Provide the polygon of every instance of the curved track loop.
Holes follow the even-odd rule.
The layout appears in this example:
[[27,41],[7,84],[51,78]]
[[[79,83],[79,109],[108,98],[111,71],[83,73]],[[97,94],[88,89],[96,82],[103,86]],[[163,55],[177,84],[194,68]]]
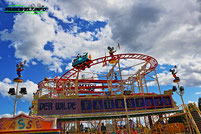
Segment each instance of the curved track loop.
[[[107,62],[114,59],[116,60],[125,59],[136,59],[143,60],[150,64],[149,68],[146,69],[145,75],[149,73],[157,67],[158,63],[156,59],[150,56],[142,54],[128,53],[130,54],[119,54],[111,56],[107,56],[99,58],[92,60],[92,64],[91,62],[90,67],[95,65],[98,64],[103,63],[103,65],[107,65]],[[71,81],[71,79],[70,78],[76,74],[79,70],[75,68],[72,68],[64,74],[59,78],[55,77],[54,79],[44,80],[38,83],[38,88],[47,88],[51,90],[53,90],[53,88],[61,88],[62,84],[66,81]],[[46,84],[50,82],[54,82],[52,83],[56,84],[55,87],[51,87]]]

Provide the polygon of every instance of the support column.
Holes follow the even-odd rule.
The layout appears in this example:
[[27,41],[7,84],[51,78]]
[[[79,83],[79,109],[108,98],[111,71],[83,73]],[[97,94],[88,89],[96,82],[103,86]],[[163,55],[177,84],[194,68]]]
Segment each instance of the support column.
[[130,134],[131,134],[130,126],[128,118],[130,118],[128,116],[128,112],[127,107],[126,98],[124,94],[124,102],[125,106],[126,118],[127,130],[129,133]]
[[148,116],[149,124],[151,129],[153,126],[153,124],[151,116]]
[[144,80],[147,93],[148,93],[148,89],[145,77],[144,75]]
[[75,95],[78,95],[78,84],[79,72],[81,70],[78,70],[77,75],[75,82]]
[[120,77],[121,81],[120,86],[121,94],[123,94],[124,90],[123,86],[122,75],[121,73],[119,60],[118,59],[118,64]]
[[78,121],[76,120],[77,127],[76,131],[77,129],[77,133],[80,133],[80,121]]
[[154,70],[155,74],[158,87],[160,95],[161,95],[161,92],[159,83],[156,70]]
[[17,102],[18,96],[18,88],[19,82],[17,82],[16,92],[15,99],[14,108],[13,117],[15,117],[16,109]]

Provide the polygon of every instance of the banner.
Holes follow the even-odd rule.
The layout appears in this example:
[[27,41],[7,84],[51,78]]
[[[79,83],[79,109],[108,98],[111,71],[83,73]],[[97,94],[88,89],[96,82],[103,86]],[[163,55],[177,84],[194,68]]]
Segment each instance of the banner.
[[143,96],[136,98],[132,97],[128,97],[124,100],[125,99],[122,97],[97,98],[93,98],[73,99],[39,99],[38,102],[38,115],[63,115],[74,114],[91,113],[112,112],[121,111],[125,111],[126,106],[129,111],[136,110],[147,110],[151,109],[168,108],[173,108],[173,104],[172,97],[169,95],[161,95],[157,96]]
[[23,114],[18,115],[15,117],[5,117],[0,119],[0,133],[10,131],[16,131],[33,130],[45,130],[54,129],[55,125],[55,119],[47,119],[40,117],[33,117],[26,115],[22,113]]

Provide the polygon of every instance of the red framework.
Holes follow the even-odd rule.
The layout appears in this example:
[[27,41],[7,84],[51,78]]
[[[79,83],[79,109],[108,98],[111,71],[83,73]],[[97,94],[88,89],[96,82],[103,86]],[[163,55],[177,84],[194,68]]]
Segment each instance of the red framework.
[[[103,63],[103,66],[107,65],[107,61],[108,62],[111,60],[130,59],[136,59],[143,60],[150,64],[149,68],[146,68],[145,75],[149,73],[155,69],[157,67],[158,63],[156,59],[150,56],[142,54],[128,53],[130,54],[119,54],[111,56],[107,56],[95,59],[91,61],[90,67],[95,65]],[[71,77],[76,75],[80,70],[81,69],[72,68],[60,77],[61,78],[56,77],[53,79],[44,80],[38,83],[38,87],[39,89],[44,88],[50,89],[51,90],[55,89],[59,89],[61,88],[63,83],[67,81],[75,81],[75,79],[71,79]],[[47,86],[49,85],[45,83],[53,83],[56,85],[52,86]],[[93,83],[93,80],[86,80],[88,81]],[[100,83],[102,83],[101,80]]]

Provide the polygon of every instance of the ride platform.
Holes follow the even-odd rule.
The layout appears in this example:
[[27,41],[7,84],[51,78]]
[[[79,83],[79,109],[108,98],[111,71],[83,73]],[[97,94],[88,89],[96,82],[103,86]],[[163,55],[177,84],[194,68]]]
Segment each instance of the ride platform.
[[14,82],[19,83],[23,83],[23,80],[19,78],[15,78],[14,81]]

